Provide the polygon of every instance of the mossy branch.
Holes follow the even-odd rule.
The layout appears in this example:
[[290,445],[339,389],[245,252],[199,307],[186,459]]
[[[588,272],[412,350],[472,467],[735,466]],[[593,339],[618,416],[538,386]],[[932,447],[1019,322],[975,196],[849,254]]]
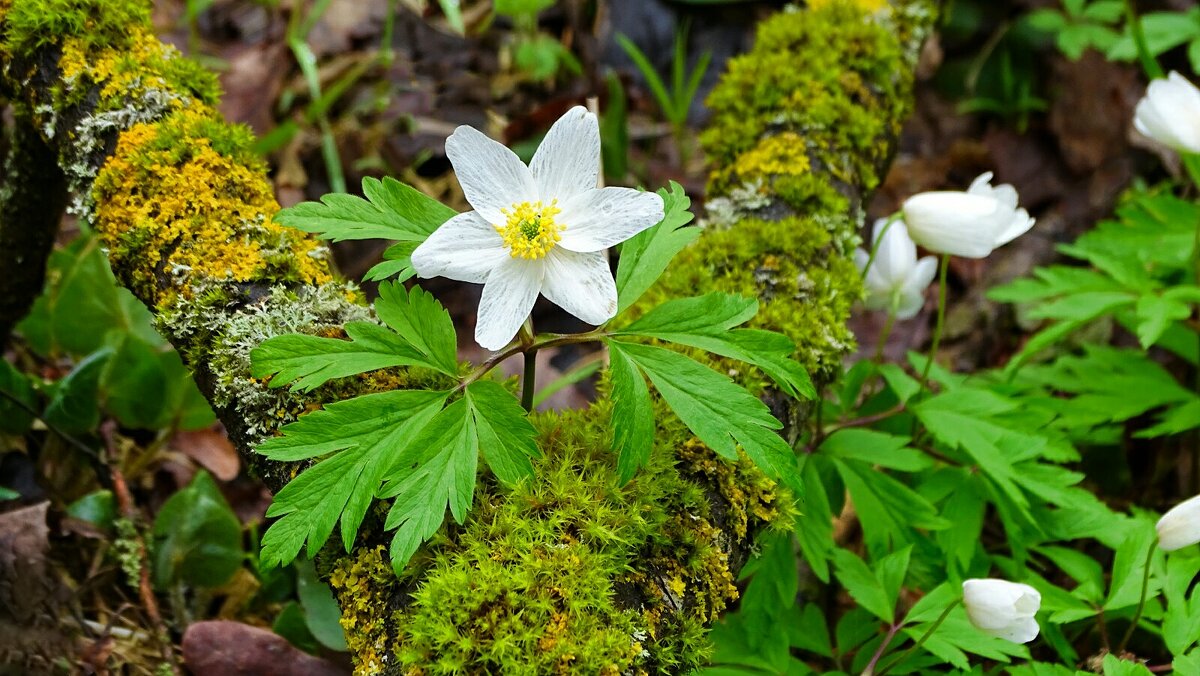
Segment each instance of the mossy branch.
[[[668,414],[660,415],[650,466],[621,488],[607,444],[610,402],[603,394],[589,410],[534,416],[544,454],[533,479],[508,492],[483,475],[477,488],[476,508],[464,525],[446,528],[416,555],[402,579],[395,578],[380,551],[379,513],[372,514],[347,556],[331,542],[318,563],[337,594],[358,672],[479,672],[684,673],[705,657],[707,627],[738,594],[732,582],[749,554],[754,533],[773,524],[785,528],[795,515],[774,484],[746,462],[733,465],[717,459]],[[295,332],[336,334],[346,322],[372,319],[354,286],[335,281],[322,243],[271,221],[278,207],[247,131],[225,124],[213,107],[219,94],[213,77],[153,38],[143,0],[0,0],[3,83],[28,110],[75,193],[74,211],[96,227],[117,277],[156,313],[159,328],[181,352],[239,449],[272,489],[279,489],[300,467],[262,461],[251,449],[285,423],[321,404],[368,392],[426,385],[428,377],[398,369],[338,381],[306,394],[268,387],[250,376],[249,351],[271,336]],[[844,323],[860,289],[850,256],[866,195],[877,185],[908,107],[916,50],[933,20],[933,1],[813,0],[807,10],[784,12],[762,24],[754,51],[733,61],[709,102],[715,116],[702,141],[713,164],[709,228],[641,302],[634,314],[666,299],[716,290],[754,295],[762,302],[756,325],[786,333],[799,344],[799,359],[826,383],[853,342]],[[805,412],[774,396],[775,412],[796,426]],[[767,386],[742,373],[744,383],[771,397]]]

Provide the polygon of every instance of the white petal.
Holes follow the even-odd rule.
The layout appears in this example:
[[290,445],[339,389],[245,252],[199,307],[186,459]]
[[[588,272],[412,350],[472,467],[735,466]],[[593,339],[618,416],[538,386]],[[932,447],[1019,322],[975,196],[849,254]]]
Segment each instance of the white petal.
[[984,258],[993,250],[999,233],[1004,232],[1012,221],[1012,211],[1005,209],[995,198],[978,194],[948,191],[922,193],[909,198],[902,206],[909,233],[915,242],[933,251],[970,258]]
[[1027,643],[1036,639],[1039,633],[1039,626],[1036,620],[1032,617],[1022,617],[999,629],[987,632],[996,637],[1004,639],[1015,643]]
[[557,247],[547,255],[542,290],[543,295],[560,307],[588,324],[599,325],[614,317],[617,309],[617,290],[605,252],[577,253]]
[[977,628],[990,635],[1021,643],[1030,641],[1037,636],[1038,629],[1034,616],[1040,608],[1041,598],[1039,591],[1028,585],[996,579],[970,579],[963,582],[963,601],[970,621]]
[[987,196],[991,195],[991,187],[990,183],[994,176],[993,172],[988,171],[982,174],[972,181],[967,191],[970,194],[977,194]]
[[594,252],[613,246],[660,222],[664,216],[664,202],[657,193],[640,191],[628,188],[608,187],[582,193],[560,204],[562,211],[555,219],[564,226],[559,245],[569,250],[579,252]]
[[441,276],[460,281],[483,284],[491,270],[510,258],[510,254],[498,232],[475,211],[455,215],[436,230],[412,252],[412,263],[419,277],[426,278]]
[[1157,79],[1150,83],[1146,94],[1136,107],[1134,124],[1138,131],[1164,145],[1181,152],[1200,153],[1200,91],[1178,72],[1171,72],[1167,79]]
[[937,273],[937,258],[930,256],[926,256],[917,261],[908,277],[904,281],[900,291],[900,300],[896,312],[897,319],[909,319],[916,315],[925,304],[925,291]]
[[600,167],[600,135],[596,116],[581,106],[575,106],[554,123],[537,150],[529,167],[537,187],[540,199],[546,204],[556,198],[562,203],[580,193],[596,188]]
[[531,312],[541,286],[544,267],[542,261],[535,261],[519,258],[510,258],[491,272],[486,281],[480,303],[475,335],[476,341],[486,349],[495,351],[503,349],[514,337]]
[[446,151],[467,200],[486,221],[493,224],[504,224],[505,218],[501,211],[521,202],[537,200],[536,186],[529,170],[512,151],[473,128],[464,125],[457,128],[446,141]]
[[1185,501],[1176,506],[1163,515],[1156,525],[1159,541],[1159,547],[1165,551],[1174,551],[1200,542],[1200,496],[1196,496]]
[[916,261],[916,247],[909,235],[906,226],[903,221],[896,221],[891,224],[878,240],[878,249],[873,267],[877,266],[882,277],[887,280],[898,283],[909,275]]
[[1029,216],[1028,212],[1025,209],[1021,208],[1015,210],[1014,216],[1009,225],[998,237],[995,244],[998,247],[1008,243],[1031,229],[1035,223],[1035,219]]

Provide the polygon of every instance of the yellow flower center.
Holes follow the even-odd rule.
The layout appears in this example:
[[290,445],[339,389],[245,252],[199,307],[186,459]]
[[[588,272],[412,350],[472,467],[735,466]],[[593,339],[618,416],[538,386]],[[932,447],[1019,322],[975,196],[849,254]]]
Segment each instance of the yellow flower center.
[[507,219],[504,225],[494,226],[503,239],[505,245],[509,247],[511,256],[534,260],[544,257],[561,239],[561,232],[566,227],[556,222],[554,216],[562,211],[557,207],[557,200],[552,200],[549,205],[543,205],[542,201],[514,203],[510,209],[500,209]]

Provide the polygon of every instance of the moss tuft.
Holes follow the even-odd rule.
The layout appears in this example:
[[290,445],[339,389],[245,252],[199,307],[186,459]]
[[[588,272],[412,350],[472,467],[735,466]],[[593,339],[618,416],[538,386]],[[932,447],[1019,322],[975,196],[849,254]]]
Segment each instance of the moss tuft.
[[4,44],[9,54],[24,55],[39,47],[73,37],[83,40],[89,46],[124,48],[131,44],[131,30],[150,27],[151,4],[146,0],[22,0],[13,3],[4,16],[5,25]]

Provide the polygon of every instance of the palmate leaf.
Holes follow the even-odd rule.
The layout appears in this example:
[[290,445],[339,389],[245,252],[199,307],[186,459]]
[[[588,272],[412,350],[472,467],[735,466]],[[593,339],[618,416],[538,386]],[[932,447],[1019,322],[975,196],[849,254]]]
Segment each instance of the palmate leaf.
[[391,547],[392,564],[398,574],[422,542],[432,536],[442,524],[448,506],[456,523],[462,523],[472,503],[478,457],[480,451],[496,477],[509,486],[532,473],[531,458],[540,455],[535,440],[536,432],[514,396],[496,382],[478,380],[467,387],[462,398],[438,413],[408,444],[388,475],[380,497],[395,499],[384,527],[396,530]]
[[268,385],[272,388],[283,387],[291,383],[297,391],[310,391],[331,380],[379,369],[397,366],[425,366],[436,369],[417,349],[387,328],[367,322],[351,322],[344,326],[350,341],[299,334],[292,334],[274,337],[265,341],[251,352],[252,362],[251,374],[255,377],[274,376]]
[[342,539],[348,551],[353,544],[355,534],[370,503],[388,471],[395,465],[411,438],[440,411],[449,393],[411,390],[377,393],[331,404],[284,427],[280,436],[267,440],[255,450],[275,461],[297,461],[329,453],[336,453],[302,472],[276,495],[266,516],[280,518],[264,533],[261,558],[264,567],[287,564],[295,558],[305,543],[310,557],[323,545],[340,519]]
[[376,179],[368,177],[363,179],[362,186],[366,199],[346,194],[329,194],[322,197],[321,202],[305,202],[281,211],[273,218],[277,223],[316,234],[322,238],[335,241],[369,239],[384,239],[414,242],[424,241],[434,230],[456,214],[454,210],[393,178]]
[[274,376],[268,386],[278,388],[294,382],[294,389],[307,392],[333,379],[394,366],[422,366],[453,376],[457,376],[456,339],[453,324],[444,308],[427,292],[418,288],[408,291],[398,283],[380,285],[380,296],[375,305],[376,312],[388,327],[365,322],[351,322],[344,327],[350,341],[299,334],[291,334],[269,338],[251,352],[252,362],[251,374],[256,377]]
[[[736,460],[739,445],[767,475],[781,480],[798,493],[802,490],[792,449],[776,431],[783,428],[764,403],[728,378],[682,355],[664,348],[637,344],[614,339],[608,341],[609,348],[629,359],[648,377],[663,398],[680,419],[697,437],[721,456]],[[626,424],[617,419],[613,425]]]
[[686,227],[695,216],[689,211],[690,201],[680,184],[671,181],[669,190],[661,189],[657,192],[664,199],[665,215],[661,222],[631,238],[622,244],[616,277],[618,293],[618,314],[624,311],[640,298],[661,275],[674,257],[700,235],[700,228]]
[[632,359],[619,349],[610,350],[609,376],[611,380],[613,409],[612,417],[613,429],[613,448],[617,455],[618,480],[625,484],[633,477],[637,470],[648,462],[652,449],[655,428],[652,405],[645,379]]
[[797,349],[794,342],[783,334],[765,330],[733,328],[754,317],[758,310],[758,300],[724,293],[711,293],[703,296],[673,300],[661,304],[627,326],[616,331],[614,335],[634,335],[659,339],[697,348],[754,365],[768,375],[784,393],[794,398],[815,398],[816,391],[806,370],[791,358]]

